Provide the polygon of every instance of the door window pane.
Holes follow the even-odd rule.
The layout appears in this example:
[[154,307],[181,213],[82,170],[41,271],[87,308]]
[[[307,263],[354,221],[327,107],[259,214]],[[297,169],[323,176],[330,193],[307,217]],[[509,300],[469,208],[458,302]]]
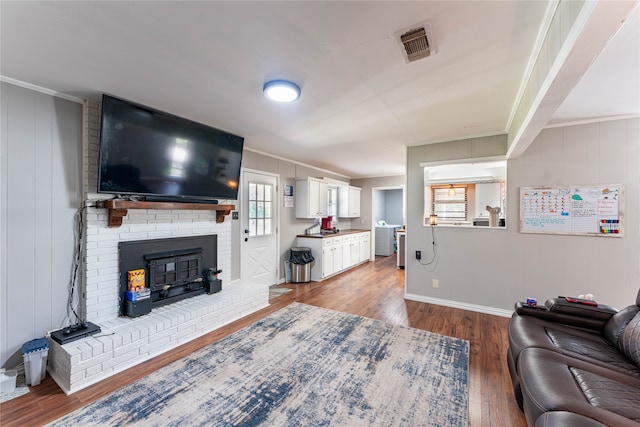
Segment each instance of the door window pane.
[[249,224],[250,236],[260,236],[269,235],[273,233],[272,220],[272,204],[273,186],[266,184],[249,182]]

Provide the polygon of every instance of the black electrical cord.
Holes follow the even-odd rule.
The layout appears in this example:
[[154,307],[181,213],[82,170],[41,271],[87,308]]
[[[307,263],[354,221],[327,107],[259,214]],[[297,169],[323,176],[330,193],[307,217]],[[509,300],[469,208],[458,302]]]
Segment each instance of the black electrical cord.
[[433,265],[434,266],[430,269],[425,268],[425,270],[430,271],[434,271],[438,261],[437,252],[437,245],[435,235],[435,226],[431,226],[432,242],[432,248],[433,254],[431,258],[428,262],[422,262],[420,259],[419,262],[423,267],[425,267]]
[[[79,292],[75,289],[77,288],[78,274],[81,264],[84,224],[84,211],[87,209],[84,206],[77,210],[74,216],[74,250],[73,261],[69,285],[67,312],[67,318],[74,324],[80,323],[82,320],[78,314],[75,306],[79,301]],[[72,320],[71,314],[75,320]]]

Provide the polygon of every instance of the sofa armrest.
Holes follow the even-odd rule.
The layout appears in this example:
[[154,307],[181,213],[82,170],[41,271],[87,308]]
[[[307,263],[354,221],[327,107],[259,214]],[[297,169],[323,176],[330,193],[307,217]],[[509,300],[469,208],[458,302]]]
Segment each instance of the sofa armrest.
[[550,312],[569,315],[606,322],[615,314],[618,310],[610,306],[601,304],[589,305],[577,302],[570,302],[564,297],[548,299],[545,303],[545,305]]
[[[597,331],[601,331],[607,321],[617,310],[608,306],[599,305],[598,307],[584,305],[582,304],[569,303],[562,299],[567,304],[572,304],[568,307],[561,302],[554,303],[560,298],[548,300],[543,306],[532,307],[522,302],[515,303],[515,313],[518,315],[525,315],[539,318],[548,321],[575,327],[590,329]],[[578,308],[574,308],[577,305],[583,306]],[[584,314],[580,311],[584,310]]]
[[515,305],[515,312],[519,315],[529,315],[538,317],[545,318],[544,316],[548,315],[549,310],[545,305],[531,306],[523,302],[517,302]]

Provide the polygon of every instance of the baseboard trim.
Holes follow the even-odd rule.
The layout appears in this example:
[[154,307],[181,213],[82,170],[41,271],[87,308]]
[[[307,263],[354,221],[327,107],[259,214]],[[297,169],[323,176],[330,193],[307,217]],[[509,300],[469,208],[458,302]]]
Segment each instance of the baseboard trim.
[[478,305],[443,299],[422,296],[420,295],[405,293],[405,299],[414,301],[427,303],[444,306],[461,309],[493,315],[504,317],[510,317],[513,315],[513,311]]

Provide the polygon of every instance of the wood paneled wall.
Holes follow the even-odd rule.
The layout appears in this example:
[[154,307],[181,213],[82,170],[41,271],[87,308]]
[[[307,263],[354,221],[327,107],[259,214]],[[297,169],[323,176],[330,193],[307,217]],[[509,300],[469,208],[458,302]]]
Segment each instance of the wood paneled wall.
[[68,292],[74,248],[74,214],[81,204],[82,148],[82,104],[3,82],[0,89],[1,101],[0,168],[0,305],[0,365],[11,367],[22,361],[21,346],[26,341],[44,336],[46,332],[61,327],[65,322]]

